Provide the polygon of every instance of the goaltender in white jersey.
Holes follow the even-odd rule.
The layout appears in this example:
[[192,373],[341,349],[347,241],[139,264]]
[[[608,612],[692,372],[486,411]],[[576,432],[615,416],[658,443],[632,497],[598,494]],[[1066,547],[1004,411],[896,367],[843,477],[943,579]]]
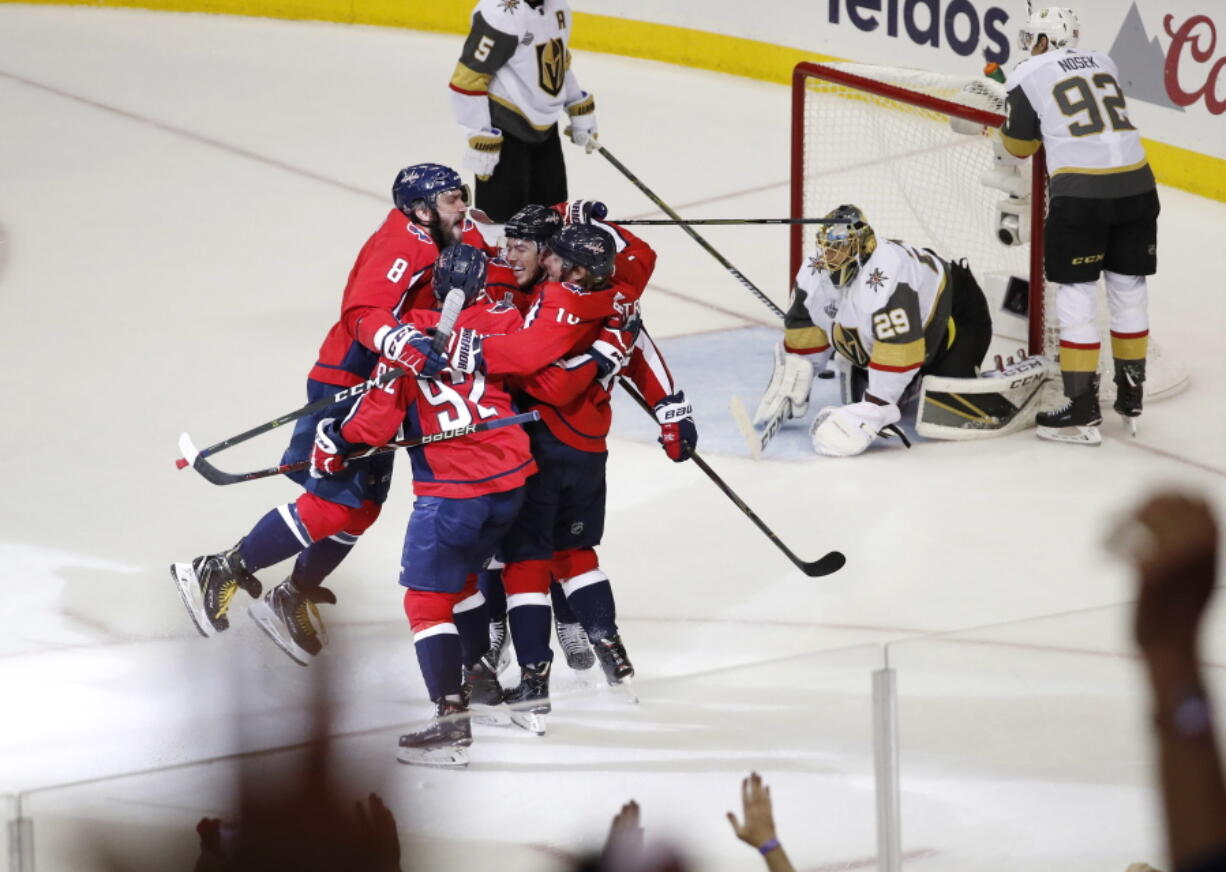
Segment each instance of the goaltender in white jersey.
[[820,410],[809,430],[816,452],[834,457],[862,454],[882,430],[901,420],[899,405],[910,384],[921,374],[974,379],[992,336],[987,300],[966,263],[947,261],[933,251],[894,240],[879,240],[858,207],[843,204],[826,217],[839,220],[819,229],[815,254],[798,271],[792,304],[785,318],[785,337],[776,349],[774,373],[754,419],[759,426],[777,418],[796,418],[805,415],[815,365],[823,367],[835,352],[848,360],[854,369],[848,404]]

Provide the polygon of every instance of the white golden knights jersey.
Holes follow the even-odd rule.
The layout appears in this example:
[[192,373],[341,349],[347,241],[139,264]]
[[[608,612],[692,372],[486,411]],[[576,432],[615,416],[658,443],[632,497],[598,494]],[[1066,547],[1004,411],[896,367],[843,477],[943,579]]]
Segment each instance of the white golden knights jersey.
[[1103,52],[1073,49],[1054,49],[1022,60],[1007,78],[1006,120],[1000,131],[1007,150],[1019,156],[1029,156],[1045,145],[1051,196],[1114,199],[1144,193],[1156,187],[1137,129],[1130,123],[1115,63]]
[[525,142],[545,141],[565,107],[585,97],[570,69],[571,58],[568,46],[572,26],[570,5],[564,0],[479,0],[473,14],[471,29],[450,82],[454,112],[459,123],[471,132],[496,128]]
[[823,354],[819,360],[827,359],[830,348],[868,372],[867,393],[897,405],[915,374],[953,342],[948,267],[932,250],[916,248],[895,240],[881,240],[873,253],[846,288],[835,287],[826,271],[816,268],[816,258],[809,258],[796,275],[797,292],[805,295],[804,302],[811,324],[799,324],[789,319],[785,340],[788,350]]

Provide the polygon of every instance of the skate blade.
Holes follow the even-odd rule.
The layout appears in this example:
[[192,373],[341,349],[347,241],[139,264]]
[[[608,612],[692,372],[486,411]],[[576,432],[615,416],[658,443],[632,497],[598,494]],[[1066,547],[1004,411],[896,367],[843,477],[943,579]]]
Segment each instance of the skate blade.
[[478,704],[470,704],[470,714],[472,722],[479,725],[507,728],[513,725],[510,718],[509,710],[501,706],[486,706]]
[[1101,434],[1096,424],[1087,426],[1075,426],[1059,428],[1040,426],[1036,427],[1036,435],[1040,438],[1045,440],[1092,446],[1099,446],[1102,442]]
[[436,748],[398,748],[397,759],[402,764],[447,769],[463,769],[468,767],[470,760],[467,747],[447,746]]
[[510,722],[515,726],[539,736],[544,736],[546,731],[546,714],[527,711],[520,711],[510,710]]
[[639,704],[639,699],[632,686],[633,682],[632,677],[627,677],[616,683],[610,685],[611,689],[618,695],[623,697],[625,701],[631,704]]
[[1137,417],[1132,416],[1120,415],[1121,419],[1130,436],[1134,438],[1137,436]]
[[263,600],[259,600],[250,606],[247,613],[274,643],[295,662],[303,666],[308,666],[312,656],[281,631],[280,622],[270,607]]
[[170,567],[171,575],[176,584],[182,601],[199,633],[206,638],[215,635],[217,631],[208,620],[204,614],[202,602],[197,603],[196,599],[199,594],[199,584],[190,563],[173,563]]

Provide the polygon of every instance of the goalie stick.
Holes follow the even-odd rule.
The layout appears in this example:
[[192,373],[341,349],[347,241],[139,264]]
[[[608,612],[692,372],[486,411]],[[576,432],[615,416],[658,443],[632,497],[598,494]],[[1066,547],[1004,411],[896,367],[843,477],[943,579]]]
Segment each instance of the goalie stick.
[[[194,456],[201,459],[270,431],[285,424],[386,385],[407,374],[407,370],[396,368],[358,384],[344,389],[236,435],[197,451]],[[464,305],[464,294],[462,289],[452,289],[446,296],[439,324],[431,346],[437,351],[442,350]],[[193,459],[185,456],[175,460],[176,468],[181,469],[193,464]]]
[[730,401],[729,408],[734,420],[745,439],[752,458],[758,460],[780,428],[790,410],[789,404],[785,401],[771,418],[766,421],[761,434],[754,429],[746,409],[739,396],[733,395]]
[[[391,442],[381,446],[371,447],[345,456],[345,461],[354,461],[394,451],[400,448],[411,448],[456,439],[469,435],[519,424],[526,424],[540,419],[539,411],[528,412],[409,439]],[[188,434],[182,433],[178,445],[191,466],[210,483],[217,485],[229,485],[309,469],[310,459],[243,473],[227,473],[210,464],[195,448]]]
[[[782,541],[722,479],[695,450],[690,458],[708,477],[771,541],[807,577],[822,577],[833,573],[842,568],[846,562],[845,555],[838,551],[831,551],[815,561],[803,561],[785,545]],[[619,378],[621,386],[650,417],[655,421],[655,414],[643,396],[625,378]]]

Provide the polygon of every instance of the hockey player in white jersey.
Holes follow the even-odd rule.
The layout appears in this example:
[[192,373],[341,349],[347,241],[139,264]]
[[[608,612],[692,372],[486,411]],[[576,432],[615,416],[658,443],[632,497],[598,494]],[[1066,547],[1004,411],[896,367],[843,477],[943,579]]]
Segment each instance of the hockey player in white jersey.
[[896,240],[879,240],[858,207],[842,204],[826,216],[839,221],[821,227],[817,234],[817,249],[797,273],[793,300],[785,319],[785,337],[776,349],[773,375],[754,418],[759,426],[778,418],[799,418],[805,415],[815,366],[822,369],[836,352],[852,364],[852,386],[845,405],[820,409],[809,430],[815,451],[827,456],[853,456],[864,452],[880,433],[900,420],[899,403],[916,377],[923,374],[974,379],[991,340],[991,319],[984,295],[966,262],[946,261],[930,249],[915,247]]
[[1000,131],[1001,140],[1010,153],[1024,158],[1045,145],[1050,201],[1044,232],[1046,281],[1057,284],[1057,307],[1060,324],[1060,363],[1067,404],[1036,416],[1039,437],[1092,445],[1101,443],[1098,366],[1101,340],[1097,323],[1097,284],[1100,273],[1105,281],[1110,312],[1110,330],[1116,392],[1114,408],[1133,428],[1141,410],[1148,337],[1146,276],[1156,272],[1156,232],[1159,203],[1154,179],[1137,131],[1128,115],[1116,65],[1105,53],[1078,49],[1079,23],[1072,9],[1049,7],[1033,12],[1019,34],[1019,46],[1032,54],[1020,62],[1006,80],[1006,120]]
[[589,153],[598,147],[594,97],[581,88],[571,67],[569,44],[573,16],[567,0],[479,0],[474,10],[471,28],[450,83],[453,112],[468,138],[468,153],[462,164],[476,173],[475,204],[500,224],[527,203],[556,203],[568,200],[566,175],[557,124],[564,111],[568,119],[566,134]]

